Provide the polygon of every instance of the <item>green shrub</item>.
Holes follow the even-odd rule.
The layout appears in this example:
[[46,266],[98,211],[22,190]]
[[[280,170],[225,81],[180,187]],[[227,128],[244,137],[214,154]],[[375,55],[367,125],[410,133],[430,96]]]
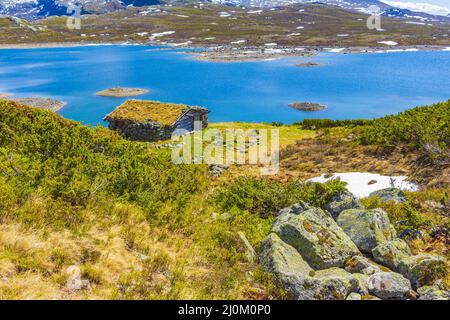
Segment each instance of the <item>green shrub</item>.
[[228,211],[235,207],[241,210],[245,210],[251,213],[264,217],[275,215],[279,210],[299,202],[304,201],[312,205],[322,207],[328,202],[335,193],[345,189],[345,184],[339,180],[332,180],[324,184],[318,183],[308,183],[292,182],[284,183],[263,179],[244,177],[240,177],[228,186],[217,193],[214,198],[216,204],[220,206],[223,210]]

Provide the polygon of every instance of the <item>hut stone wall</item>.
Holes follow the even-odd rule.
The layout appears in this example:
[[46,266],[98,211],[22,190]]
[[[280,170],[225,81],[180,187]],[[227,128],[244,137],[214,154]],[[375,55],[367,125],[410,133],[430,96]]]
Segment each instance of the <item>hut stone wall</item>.
[[109,128],[113,130],[117,130],[121,132],[124,138],[135,141],[145,141],[152,142],[154,141],[170,139],[173,131],[173,126],[163,126],[156,122],[137,122],[119,121],[109,120]]

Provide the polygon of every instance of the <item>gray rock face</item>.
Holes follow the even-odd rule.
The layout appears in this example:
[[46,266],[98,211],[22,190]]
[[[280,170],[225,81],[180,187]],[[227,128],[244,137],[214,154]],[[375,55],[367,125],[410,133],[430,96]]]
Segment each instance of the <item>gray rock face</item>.
[[375,261],[394,270],[398,270],[398,266],[401,260],[410,256],[411,256],[411,251],[407,243],[400,239],[395,239],[382,243],[376,247],[371,251]]
[[377,264],[365,257],[361,256],[353,256],[353,257],[346,259],[344,263],[344,269],[351,273],[359,273],[367,275],[371,275],[375,273],[382,272],[386,272],[391,271],[386,268]]
[[337,224],[329,214],[318,208],[312,208],[297,214],[291,214],[286,210],[275,220],[272,228],[272,232],[276,233],[282,240],[296,249],[307,263],[313,268],[318,270],[334,267],[342,267],[346,258],[360,254],[356,246]]
[[332,201],[328,203],[324,208],[332,215],[335,220],[342,211],[349,209],[364,209],[364,206],[362,204],[353,194],[346,190],[346,191],[338,193],[333,196]]
[[447,268],[446,259],[440,256],[427,254],[422,254],[413,256],[402,259],[399,263],[398,267],[398,271],[411,281],[413,287],[418,288],[427,285],[433,285],[437,281],[445,278],[448,272]]
[[384,242],[392,239],[396,236],[395,231],[391,225],[387,214],[384,210],[380,209],[365,210],[357,209],[350,209],[342,212],[337,219],[337,223],[357,246],[362,252],[371,253],[372,249]]
[[270,233],[262,242],[259,255],[259,259],[266,271],[276,274],[294,274],[304,276],[308,276],[313,269],[305,262],[295,248],[285,243],[274,233]]
[[406,196],[403,192],[403,191],[397,188],[385,188],[387,189],[383,189],[375,191],[369,194],[370,197],[377,197],[381,199],[383,201],[394,201],[400,203],[406,202],[407,200]]
[[359,291],[359,283],[357,279],[351,274],[342,269],[338,268],[332,268],[324,270],[316,271],[313,279],[318,283],[316,285],[320,288],[316,294],[316,297],[321,300],[325,299],[330,300],[343,300],[352,292]]
[[392,272],[382,272],[373,274],[369,279],[369,292],[374,295],[380,298],[385,299],[403,299],[405,296],[411,289],[411,285],[408,279],[405,278],[400,274]]

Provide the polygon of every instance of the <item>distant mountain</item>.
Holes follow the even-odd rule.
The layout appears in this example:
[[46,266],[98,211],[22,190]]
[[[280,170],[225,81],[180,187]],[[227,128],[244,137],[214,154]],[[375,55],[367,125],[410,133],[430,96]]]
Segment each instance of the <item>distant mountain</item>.
[[62,15],[66,13],[67,9],[66,7],[61,5],[53,0],[0,0],[0,15],[10,15],[15,16],[21,18],[29,19],[31,17],[39,18],[54,15]]
[[0,0],[0,15],[10,15],[29,20],[32,20],[52,16],[66,15],[68,6],[76,3],[81,4],[83,9],[82,13],[105,13],[125,9],[128,5],[139,6],[143,6],[160,4],[159,0]]
[[213,3],[232,6],[251,7],[265,8],[272,7],[277,7],[296,4],[303,4],[320,3],[339,7],[345,9],[368,14],[371,13],[370,7],[375,6],[379,7],[383,16],[414,19],[425,21],[445,21],[450,22],[450,18],[443,16],[436,16],[420,12],[411,11],[407,9],[401,9],[397,8],[378,0],[0,0],[0,15],[10,15],[29,20],[32,20],[54,15],[65,15],[70,4],[77,3],[81,4],[83,9],[82,13],[93,13],[100,14],[120,10],[124,10],[128,6],[146,6],[164,3],[182,4],[187,3]]

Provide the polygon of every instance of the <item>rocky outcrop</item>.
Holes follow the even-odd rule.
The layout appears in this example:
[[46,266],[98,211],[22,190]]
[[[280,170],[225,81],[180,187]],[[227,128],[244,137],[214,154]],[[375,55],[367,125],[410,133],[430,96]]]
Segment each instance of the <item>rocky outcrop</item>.
[[370,254],[375,247],[384,242],[392,239],[396,236],[395,231],[391,225],[387,214],[384,210],[380,209],[365,210],[357,209],[350,209],[342,212],[337,219],[337,223],[357,246],[362,251]]
[[417,288],[428,285],[433,285],[437,280],[444,279],[447,275],[447,266],[445,258],[440,256],[428,254],[421,254],[402,259],[399,263],[398,268],[399,272],[409,279],[413,287]]
[[450,300],[450,291],[446,290],[443,290],[436,286],[423,286],[417,290],[420,296],[418,300]]
[[[297,207],[283,211],[275,221],[272,228],[272,232],[276,233],[282,240],[296,249],[307,263],[313,268],[319,270],[334,267],[342,267],[346,258],[360,254],[356,246],[337,224],[329,214],[318,208],[313,208],[302,211],[304,205],[298,205]],[[297,214],[292,214],[291,211],[298,212]]]
[[364,209],[364,207],[360,201],[353,194],[346,190],[334,195],[332,199],[325,207],[326,211],[327,211],[332,215],[335,220],[342,211],[349,209]]
[[380,272],[372,275],[369,279],[369,292],[374,295],[383,299],[404,299],[405,297],[411,289],[411,285],[408,279],[405,278],[400,274],[392,272]]
[[[280,211],[278,216],[274,221],[270,235],[263,241],[259,257],[265,270],[274,274],[277,284],[283,287],[290,299],[315,300],[343,299],[352,300],[409,299],[449,299],[450,293],[444,290],[443,280],[447,277],[446,258],[427,254],[413,256],[407,243],[397,237],[386,213],[381,209],[347,209],[337,215],[337,222],[333,218],[331,213],[301,202]],[[367,254],[362,256],[359,249]]]
[[379,200],[386,201],[394,201],[400,203],[406,202],[407,200],[406,196],[403,191],[397,188],[387,188],[385,189],[377,190],[369,194],[370,197],[377,197],[381,199]]
[[394,239],[396,240],[387,241],[379,245],[372,250],[372,254],[376,262],[377,262],[394,270],[398,270],[398,266],[401,260],[410,256],[411,256],[411,251],[407,243],[400,239]]

